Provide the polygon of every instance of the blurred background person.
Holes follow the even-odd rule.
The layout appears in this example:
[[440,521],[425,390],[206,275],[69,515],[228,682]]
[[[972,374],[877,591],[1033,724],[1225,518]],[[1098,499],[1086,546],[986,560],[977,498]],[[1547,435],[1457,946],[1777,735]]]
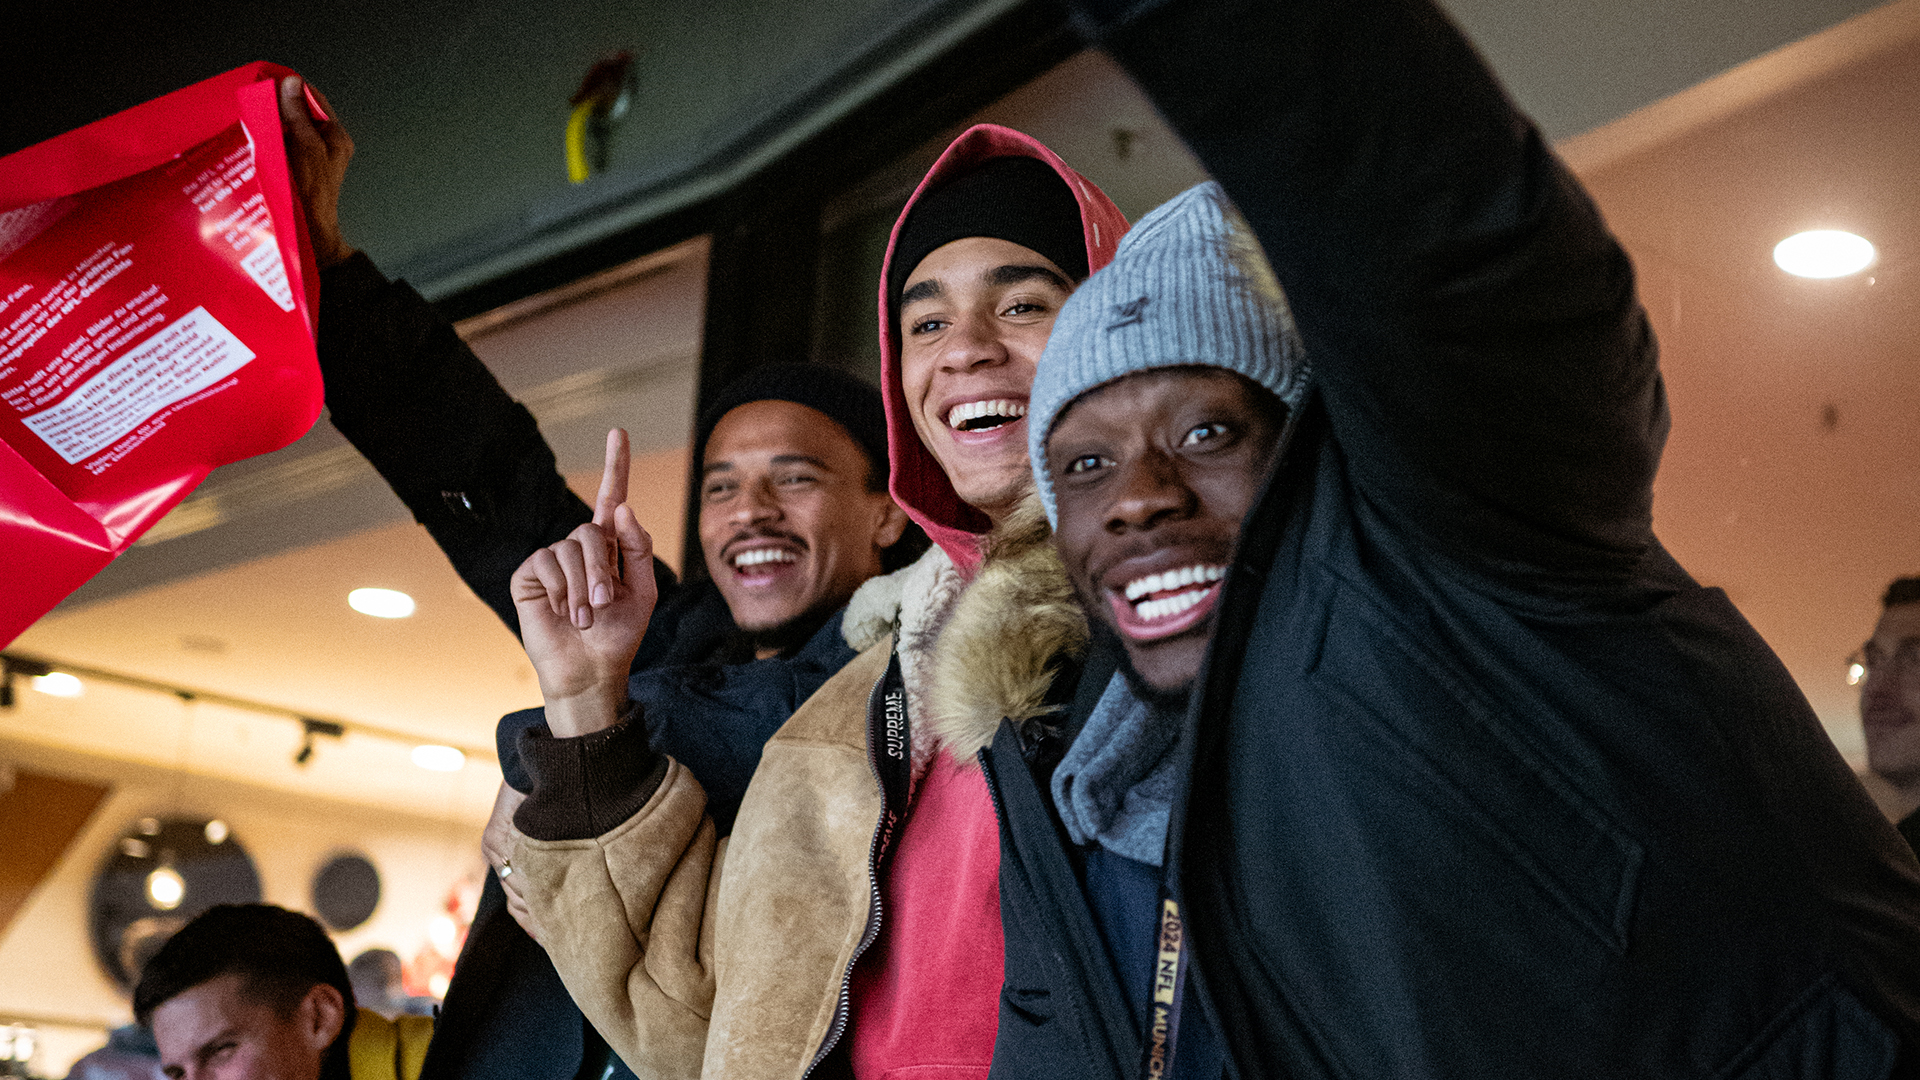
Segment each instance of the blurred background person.
[[348,978],[359,1006],[391,1019],[401,1015],[433,1016],[435,1003],[431,998],[408,995],[403,984],[403,966],[400,957],[392,949],[375,948],[362,951],[348,965]]
[[127,1024],[109,1032],[106,1045],[84,1056],[74,1063],[67,1075],[67,1080],[163,1080],[159,1053],[150,1032],[139,1024]]
[[346,968],[326,931],[311,917],[268,904],[214,906],[174,935],[147,966],[134,993],[135,1017],[153,1033],[165,1075],[175,1080],[417,1080],[433,1028],[431,1019],[405,1016],[396,1022],[357,1006]]
[[1883,611],[1874,632],[1854,661],[1862,673],[1860,706],[1869,770],[1889,783],[1895,792],[1893,806],[1883,805],[1907,841],[1920,853],[1920,575],[1893,580],[1882,597]]

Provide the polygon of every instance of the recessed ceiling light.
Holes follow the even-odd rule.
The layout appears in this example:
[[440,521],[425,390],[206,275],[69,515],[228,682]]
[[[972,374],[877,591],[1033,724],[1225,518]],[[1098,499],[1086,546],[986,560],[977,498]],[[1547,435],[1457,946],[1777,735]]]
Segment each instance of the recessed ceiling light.
[[1856,273],[1871,264],[1875,256],[1873,244],[1858,235],[1838,230],[1813,230],[1795,234],[1777,244],[1773,252],[1774,261],[1783,270],[1797,276],[1822,279],[1840,277]]
[[69,698],[81,696],[84,690],[84,686],[79,678],[69,673],[61,672],[52,672],[46,675],[36,676],[33,680],[34,689],[50,695]]
[[449,772],[459,771],[464,765],[464,753],[455,747],[440,745],[421,745],[415,747],[411,756],[413,762],[416,766],[430,771]]
[[354,610],[376,617],[393,619],[407,617],[414,613],[416,603],[408,594],[394,590],[375,588],[361,588],[350,591],[347,602]]

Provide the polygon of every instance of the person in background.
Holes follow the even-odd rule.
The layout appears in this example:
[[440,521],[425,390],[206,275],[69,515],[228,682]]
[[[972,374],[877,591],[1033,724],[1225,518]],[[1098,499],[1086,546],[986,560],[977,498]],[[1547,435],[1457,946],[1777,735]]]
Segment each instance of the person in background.
[[400,957],[392,949],[372,948],[359,953],[346,967],[358,1006],[391,1019],[401,1015],[434,1016],[435,1003],[432,998],[408,995],[403,984],[404,969]]
[[430,1018],[410,1016],[391,1021],[370,1010],[357,1008],[345,965],[325,930],[310,917],[269,904],[213,906],[173,936],[148,965],[134,991],[134,1016],[153,1033],[163,1074],[171,1080],[417,1080],[434,1025]]
[[[1110,258],[1126,221],[1099,191],[1030,137],[985,124],[964,132],[936,163],[901,215],[881,275],[881,340],[894,496],[937,545],[911,567],[862,587],[844,618],[849,642],[865,651],[816,693],[767,745],[730,839],[721,847],[706,820],[699,774],[670,756],[643,757],[647,727],[664,717],[652,705],[629,701],[617,676],[649,619],[647,581],[619,574],[603,540],[559,546],[530,560],[513,579],[526,645],[547,693],[546,727],[531,729],[521,747],[536,784],[514,819],[522,834],[512,857],[543,940],[577,1002],[627,1061],[643,1057],[663,1075],[730,1077],[826,1074],[984,1076],[991,1060],[1001,983],[999,845],[993,805],[972,755],[949,748],[926,704],[934,692],[933,644],[979,559],[988,528],[1014,511],[1031,485],[1024,420],[1033,371],[1057,313],[1077,282]],[[646,537],[628,515],[609,522],[629,566],[648,549]],[[616,598],[586,629],[564,615],[603,586]]]
[[149,1030],[135,1022],[109,1031],[106,1045],[85,1055],[76,1061],[68,1072],[66,1080],[160,1080],[165,1074],[161,1071],[159,1053]]
[[[1191,345],[1194,363],[1210,363],[1247,325],[1231,308],[1166,312],[1209,267],[1170,265],[1113,293],[1087,284],[1059,318],[1027,417],[1059,511],[1058,546],[1070,577],[1155,693],[1191,683],[1167,781],[1161,867],[1146,882],[1087,894],[1116,911],[1075,920],[1076,896],[1045,892],[1009,907],[1008,999],[1027,1008],[1019,1045],[1063,1050],[995,1056],[1002,1077],[1153,1075],[1157,1053],[1184,1076],[1193,1023],[1217,1040],[1229,1075],[1290,1077],[1761,1076],[1873,1078],[1920,1073],[1920,863],[1870,802],[1783,665],[1720,590],[1698,585],[1652,532],[1652,488],[1670,421],[1656,351],[1628,258],[1588,197],[1436,4],[1423,0],[1068,0],[1075,22],[1131,76],[1245,217],[1284,293],[1311,370],[1278,436],[1271,475],[1214,487],[1189,451],[1259,419],[1182,414],[1199,390],[1124,378],[1049,419],[1047,411],[1132,368],[1152,343]],[[1046,800],[1077,833],[1128,859],[1159,800],[1108,802],[1133,770],[1098,747]],[[1097,944],[1060,955],[1012,936],[1021,910],[1048,911],[1067,935],[1131,926],[1114,957],[1153,952],[1152,998],[1074,983]],[[1014,733],[1001,728],[992,765],[1009,790],[1027,769]],[[1005,863],[1001,883],[1015,893],[1041,882]],[[1248,506],[1231,551],[1217,526]],[[1080,1042],[1118,1053],[1073,1055]]]
[[[838,613],[860,582],[913,561],[927,540],[888,500],[885,413],[877,390],[858,379],[816,365],[771,363],[737,379],[696,421],[693,454],[703,477],[696,524],[708,578],[681,586],[663,563],[652,563],[661,601],[632,665],[627,693],[657,710],[650,746],[700,769],[717,829],[727,832],[764,742],[803,700],[856,655],[844,641]],[[507,577],[532,552],[566,537],[594,515],[567,487],[529,412],[510,397],[443,318],[403,282],[390,282],[341,236],[337,205],[354,144],[337,112],[318,122],[308,108],[298,79],[281,86],[288,151],[322,277],[318,347],[332,423],[366,456],[441,547],[467,584],[517,633]],[[527,936],[511,863],[512,815],[532,783],[519,759],[519,736],[536,715],[523,712],[503,719],[497,735],[504,778],[482,846],[493,869],[453,977],[426,1069],[429,1080],[564,1080],[601,1070],[608,1049],[565,992],[545,952]],[[609,438],[603,509],[624,501],[628,461],[624,434]],[[632,1074],[615,1060],[615,1076]]]
[[1890,783],[1898,796],[1893,813],[1899,832],[1920,853],[1920,576],[1894,579],[1882,597],[1883,611],[1873,634],[1855,661],[1864,669],[1860,686],[1860,707],[1869,769]]

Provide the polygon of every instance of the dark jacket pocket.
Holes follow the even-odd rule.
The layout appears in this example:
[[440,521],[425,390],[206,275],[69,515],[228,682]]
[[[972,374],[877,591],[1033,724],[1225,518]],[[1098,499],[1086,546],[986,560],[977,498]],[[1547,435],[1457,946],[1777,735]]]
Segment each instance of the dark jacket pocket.
[[1617,955],[1626,952],[1644,853],[1642,845],[1580,789],[1570,770],[1549,759],[1519,718],[1475,690],[1472,682],[1422,648],[1371,604],[1350,595],[1330,623],[1310,683],[1335,716],[1361,729],[1352,733],[1372,744],[1377,758],[1368,767],[1392,775],[1406,792],[1495,851],[1506,867],[1517,870],[1569,918]]
[[1010,1014],[1031,1025],[1038,1026],[1052,1022],[1055,1012],[1051,992],[1046,989],[1021,989],[1004,985],[1001,996],[1003,1016]]

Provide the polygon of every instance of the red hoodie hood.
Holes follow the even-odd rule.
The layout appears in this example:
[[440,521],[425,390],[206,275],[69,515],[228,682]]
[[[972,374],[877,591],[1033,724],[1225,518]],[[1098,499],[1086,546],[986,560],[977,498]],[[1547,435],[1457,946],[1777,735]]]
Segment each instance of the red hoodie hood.
[[921,442],[908,411],[899,359],[898,315],[888,285],[902,226],[921,198],[989,160],[1002,157],[1031,157],[1049,165],[1068,185],[1080,209],[1090,275],[1107,264],[1128,227],[1126,219],[1100,189],[1064,163],[1055,153],[1028,135],[999,125],[981,124],[968,129],[951,144],[924,177],[894,225],[880,276],[879,327],[883,386],[891,466],[890,491],[896,501],[949,556],[962,574],[970,578],[980,561],[980,541],[991,527],[987,515],[962,501],[933,455]]

